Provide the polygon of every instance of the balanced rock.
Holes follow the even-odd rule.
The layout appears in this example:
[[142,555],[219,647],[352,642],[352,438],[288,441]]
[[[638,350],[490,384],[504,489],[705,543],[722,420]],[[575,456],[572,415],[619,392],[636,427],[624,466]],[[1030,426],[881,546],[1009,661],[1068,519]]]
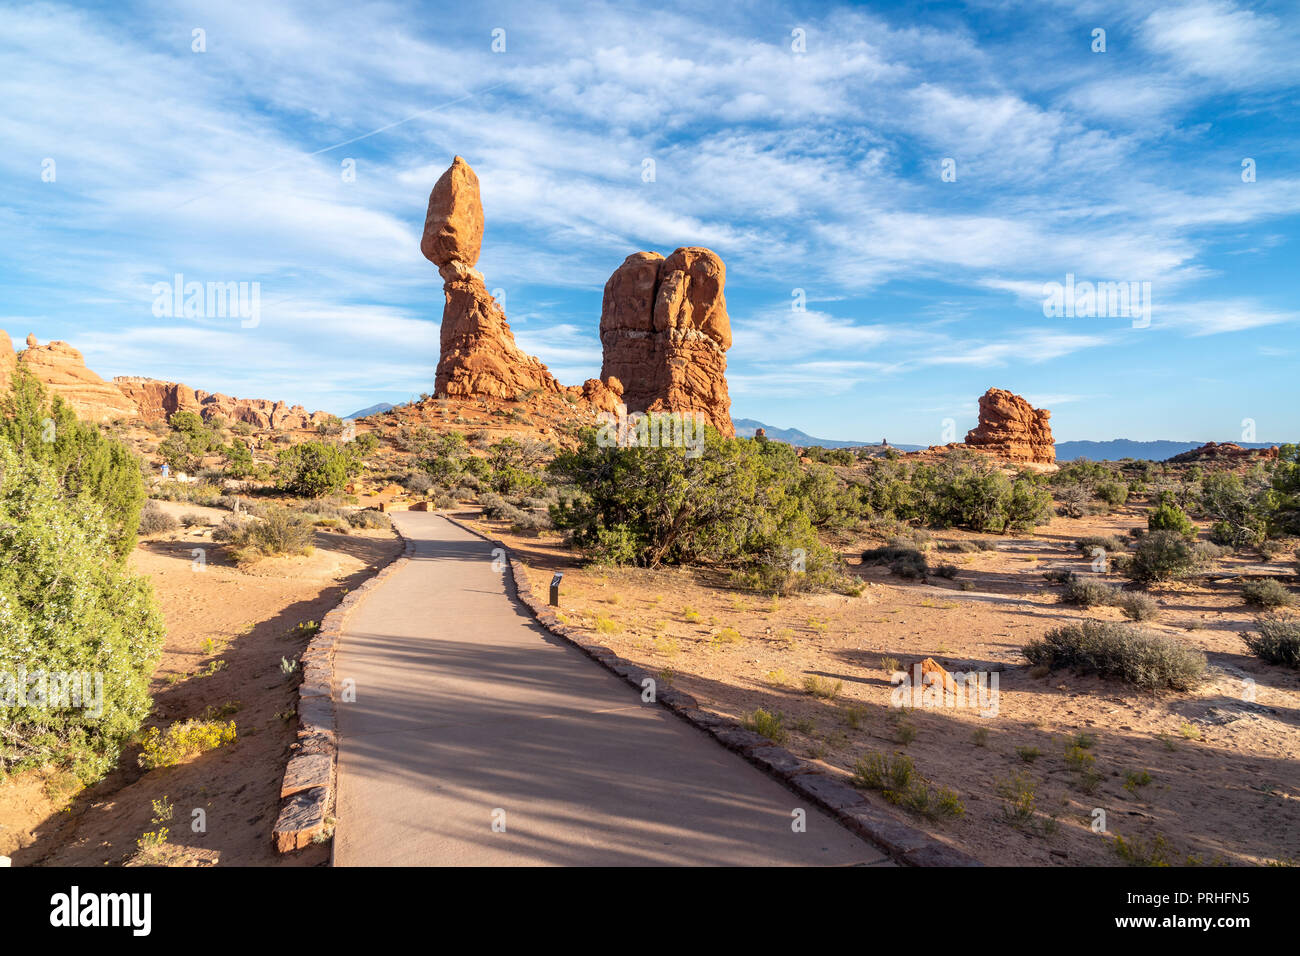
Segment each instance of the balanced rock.
[[114,385],[105,381],[86,367],[81,353],[65,342],[53,341],[45,345],[34,344],[35,336],[28,336],[29,347],[18,355],[18,361],[29,371],[51,392],[60,396],[81,419],[98,422],[139,417],[137,407]]
[[[462,157],[455,156],[451,167],[442,174],[431,192],[421,244],[421,252],[442,271],[457,262],[470,269],[477,263],[480,254],[484,224],[478,176]],[[444,280],[453,277],[443,273]]]
[[623,400],[629,411],[700,413],[723,435],[734,436],[726,378],[726,350],[731,346],[731,333],[724,295],[725,265],[714,252],[700,247],[682,247],[665,259],[654,252],[638,252],[626,258],[605,285],[600,330],[603,352],[601,380],[616,378],[624,385]]
[[974,449],[994,454],[1009,461],[1052,465],[1055,461],[1055,447],[1049,422],[1050,410],[1035,409],[1021,397],[1003,389],[991,388],[979,400],[979,419],[977,427],[966,434],[965,444]]
[[17,357],[11,339],[5,331],[0,328],[0,395],[7,391],[17,364]]
[[558,393],[566,392],[540,360],[519,350],[502,309],[489,293],[480,274],[474,270],[481,248],[483,220],[478,177],[460,156],[438,180],[431,193],[420,251],[437,266],[444,281],[445,304],[440,335],[441,350],[435,381],[436,395],[454,397],[484,396],[514,400],[520,393],[536,389]]

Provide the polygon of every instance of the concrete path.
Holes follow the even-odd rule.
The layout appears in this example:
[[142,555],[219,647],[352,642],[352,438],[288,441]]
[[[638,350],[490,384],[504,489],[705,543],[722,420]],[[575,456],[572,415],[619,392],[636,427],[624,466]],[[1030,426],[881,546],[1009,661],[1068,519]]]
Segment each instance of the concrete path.
[[[339,748],[337,826],[333,844],[335,865],[664,865],[881,864],[885,855],[696,729],[655,704],[643,704],[634,689],[541,627],[507,593],[505,576],[492,568],[491,546],[433,513],[394,513],[394,521],[417,549],[413,559],[371,592],[353,613],[336,655],[335,680],[355,679],[357,702],[338,704]],[[792,809],[807,808],[807,832],[792,833]]]

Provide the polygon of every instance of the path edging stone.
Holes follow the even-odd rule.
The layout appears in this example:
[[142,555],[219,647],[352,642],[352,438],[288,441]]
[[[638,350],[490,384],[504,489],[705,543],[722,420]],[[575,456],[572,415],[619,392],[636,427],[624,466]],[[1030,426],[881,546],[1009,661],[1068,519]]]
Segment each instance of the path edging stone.
[[[872,803],[844,777],[825,770],[726,717],[703,710],[692,695],[670,688],[655,693],[655,701],[797,793],[811,801],[853,832],[872,843],[902,865],[925,867],[983,867],[980,861]],[[560,624],[553,608],[533,597],[528,571],[504,541],[489,536],[445,512],[438,512],[443,518],[504,552],[517,598],[543,628],[571,644],[640,691],[643,679],[655,679],[648,670],[620,656],[576,627]]]
[[393,523],[391,528],[403,547],[401,552],[356,588],[348,592],[336,606],[322,617],[319,629],[299,658],[302,674],[297,703],[298,728],[295,748],[286,765],[281,788],[281,808],[273,828],[272,838],[278,852],[285,853],[304,848],[326,832],[336,793],[337,765],[337,715],[334,694],[334,655],[348,617],[366,593],[407,563],[414,552],[414,546]]

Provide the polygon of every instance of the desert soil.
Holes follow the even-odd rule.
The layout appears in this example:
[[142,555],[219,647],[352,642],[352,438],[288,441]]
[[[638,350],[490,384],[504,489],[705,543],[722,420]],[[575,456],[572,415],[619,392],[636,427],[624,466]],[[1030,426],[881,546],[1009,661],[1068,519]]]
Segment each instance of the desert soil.
[[[1240,574],[1290,574],[1290,565],[1227,557],[1208,578],[1155,589],[1161,616],[1149,626],[1204,650],[1210,663],[1208,681],[1194,693],[1150,693],[1121,683],[1059,671],[1035,677],[1019,649],[1059,623],[1089,617],[1122,621],[1118,608],[1080,609],[1061,605],[1042,574],[1053,567],[1094,574],[1072,543],[1085,535],[1119,534],[1145,523],[1144,513],[1128,508],[1112,515],[1054,519],[1031,535],[1009,537],[936,531],[935,542],[983,539],[996,549],[966,554],[931,551],[930,563],[952,562],[961,569],[955,580],[908,581],[856,563],[867,538],[843,547],[854,571],[867,585],[860,597],[818,593],[774,599],[731,589],[700,571],[581,568],[557,536],[520,537],[496,521],[472,521],[480,530],[506,541],[530,568],[535,589],[547,588],[552,570],[563,570],[562,613],[620,655],[652,670],[698,699],[703,707],[739,720],[759,708],[782,714],[792,750],[846,776],[865,753],[907,754],[928,782],[957,791],[966,812],[948,823],[913,817],[914,822],[991,865],[1117,865],[1115,833],[1150,848],[1163,841],[1163,856],[1172,863],[1247,865],[1300,858],[1300,675],[1254,659],[1240,640],[1255,618],[1239,597]],[[907,667],[930,656],[952,671],[992,671],[999,679],[998,713],[987,717],[968,707],[890,707],[892,658]],[[1036,815],[1028,826],[1007,822],[1002,788],[1016,776],[1032,789]],[[1079,734],[1087,734],[1101,783],[1089,786],[1064,757]],[[809,677],[839,691],[833,698],[815,696],[804,688]],[[1097,809],[1105,812],[1106,833],[1092,829]]]
[[[281,659],[297,660],[311,634],[298,626],[319,621],[341,598],[401,550],[391,530],[318,532],[311,556],[266,559],[243,570],[232,565],[211,539],[211,529],[228,511],[162,501],[159,507],[178,518],[192,513],[208,524],[142,539],[129,561],[133,570],[151,579],[168,628],[163,654],[152,681],[153,712],[143,728],[207,716],[236,721],[238,741],[174,767],[145,771],[137,766],[138,745],[127,747],[115,772],[83,791],[69,774],[36,770],[0,784],[0,854],[12,856],[15,865],[99,866],[150,862],[187,866],[232,865],[320,865],[329,861],[327,844],[279,856],[271,844],[271,829],[278,813],[280,780],[294,740],[297,674],[284,675]],[[174,806],[166,848],[142,855],[136,843],[145,831],[158,831],[152,802],[165,798]],[[194,832],[192,824],[200,808],[206,817],[206,832]],[[206,564],[197,572],[195,549],[201,549]]]

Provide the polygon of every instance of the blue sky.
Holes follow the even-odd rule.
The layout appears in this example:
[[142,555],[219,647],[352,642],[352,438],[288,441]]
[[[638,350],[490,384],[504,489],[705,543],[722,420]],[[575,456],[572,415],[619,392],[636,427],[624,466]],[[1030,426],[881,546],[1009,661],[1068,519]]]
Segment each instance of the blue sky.
[[[479,267],[490,289],[501,289],[518,342],[571,385],[599,373],[598,321],[604,280],[633,251],[705,244],[724,257],[735,344],[729,354],[732,413],[829,438],[939,443],[948,419],[959,437],[975,423],[977,397],[990,386],[1009,388],[1052,410],[1057,439],[1239,439],[1249,418],[1260,441],[1300,439],[1297,375],[1300,242],[1300,17],[1294,4],[1197,3],[773,4],[572,4],[3,4],[0,22],[0,329],[74,343],[100,375],[142,374],[242,396],[283,399],[338,413],[431,390],[437,358],[442,283],[417,248],[429,189],[457,153],[479,173],[487,223]],[[179,272],[188,280],[261,283],[261,323],[250,329],[229,318],[155,317],[151,287]],[[1151,283],[1151,324],[1140,329],[1127,317],[1045,317],[1043,285],[1076,279]],[[1092,52],[1094,28],[1105,29],[1106,52]],[[1243,182],[1242,159],[1255,160],[1256,181]]]

